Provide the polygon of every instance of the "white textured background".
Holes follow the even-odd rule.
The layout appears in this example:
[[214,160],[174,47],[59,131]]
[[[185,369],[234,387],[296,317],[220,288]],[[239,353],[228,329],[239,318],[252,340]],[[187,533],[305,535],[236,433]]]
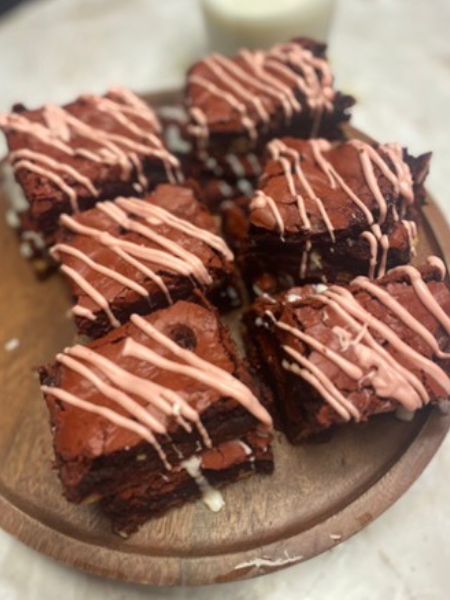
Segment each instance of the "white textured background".
[[[449,600],[450,591],[450,438],[443,446],[421,478],[399,502],[366,530],[332,551],[309,562],[257,580],[211,588],[161,590],[142,588],[100,580],[64,567],[38,554],[0,531],[0,600],[110,600],[157,598],[213,600],[232,598],[236,600]],[[141,92],[180,84],[184,69],[205,50],[205,36],[196,0],[45,0],[33,2],[0,21],[0,111],[18,100],[31,106],[48,100],[67,101],[80,92],[99,91],[118,82]],[[381,141],[401,141],[415,153],[432,149],[435,153],[429,187],[450,215],[450,0],[341,0],[333,31],[330,51],[340,87],[358,97],[353,123]]]

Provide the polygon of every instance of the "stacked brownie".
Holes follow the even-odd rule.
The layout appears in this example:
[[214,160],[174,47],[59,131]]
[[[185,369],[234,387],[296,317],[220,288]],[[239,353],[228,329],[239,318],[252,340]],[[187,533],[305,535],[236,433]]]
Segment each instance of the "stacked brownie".
[[165,148],[161,138],[161,126],[153,110],[139,98],[124,88],[114,88],[104,96],[86,95],[63,107],[50,104],[35,110],[27,110],[23,105],[16,105],[10,114],[0,115],[0,128],[4,131],[9,149],[8,161],[16,182],[15,197],[11,199],[12,210],[18,214],[16,219],[23,244],[23,252],[29,257],[45,255],[45,249],[53,243],[60,214],[75,213],[91,208],[96,202],[122,195],[142,195],[160,182],[180,182],[182,178],[178,159]]
[[241,50],[236,56],[229,58],[219,54],[213,54],[195,64],[188,72],[184,98],[188,116],[187,131],[194,150],[188,171],[203,182],[204,192],[211,205],[218,205],[220,201],[242,193],[248,194],[261,172],[264,147],[269,140],[285,135],[294,135],[301,138],[318,137],[333,139],[342,137],[342,126],[349,118],[349,109],[354,103],[353,98],[334,89],[332,72],[326,57],[326,45],[304,38],[300,38],[287,43],[278,45],[266,51]]
[[[194,65],[187,75],[184,115],[176,123],[181,148],[175,157],[169,117],[165,133],[151,108],[126,89],[112,89],[104,96],[84,96],[62,108],[51,105],[30,112],[19,106],[0,118],[10,149],[9,162],[25,199],[18,212],[21,238],[33,246],[27,254],[48,253],[68,282],[77,332],[90,339],[59,352],[54,363],[40,369],[42,389],[50,415],[57,466],[67,500],[77,503],[97,503],[119,533],[127,536],[149,519],[199,496],[213,510],[221,510],[224,501],[217,488],[253,473],[272,472],[272,415],[277,417],[291,441],[297,442],[349,421],[362,422],[379,413],[416,410],[447,398],[450,392],[450,294],[442,261],[432,256],[420,270],[408,265],[416,250],[416,218],[423,196],[430,155],[414,157],[398,144],[373,144],[343,137],[342,128],[354,99],[335,90],[324,46],[303,38],[263,51],[242,51],[231,59],[215,54]],[[258,299],[245,311],[244,322],[249,363],[239,354],[219,314],[239,306],[241,280]],[[220,203],[227,243],[206,204],[216,210]]]
[[87,346],[75,345],[57,356],[55,364],[41,369],[42,388],[50,411],[57,465],[66,496],[71,502],[100,501],[120,532],[130,532],[147,519],[200,495],[217,511],[221,506],[220,498],[210,486],[236,480],[254,471],[268,473],[273,467],[270,445],[271,418],[264,404],[269,405],[269,396],[264,386],[255,381],[238,355],[228,332],[212,309],[181,300],[169,308],[160,310],[145,318],[133,314],[131,321]]
[[415,158],[397,144],[373,145],[359,140],[331,143],[323,139],[301,140],[293,138],[274,139],[267,147],[268,160],[253,199],[229,204],[225,211],[225,227],[227,235],[237,253],[245,279],[254,293],[272,293],[303,282],[348,282],[354,275],[367,274],[372,278],[382,276],[389,267],[409,262],[414,253],[417,230],[415,220],[418,207],[424,196],[423,182],[427,174],[430,154]]

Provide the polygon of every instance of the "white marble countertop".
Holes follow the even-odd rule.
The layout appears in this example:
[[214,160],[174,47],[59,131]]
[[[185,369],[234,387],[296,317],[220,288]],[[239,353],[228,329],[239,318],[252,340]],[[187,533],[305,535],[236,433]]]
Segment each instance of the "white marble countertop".
[[[288,600],[443,600],[449,598],[450,524],[450,437],[417,483],[395,506],[362,532],[336,549],[311,561],[259,579],[235,584],[187,590],[142,588],[98,579],[62,566],[0,532],[0,600],[52,600],[168,598]],[[83,91],[100,91],[118,82],[143,91],[178,85],[189,62],[205,51],[205,37],[196,0],[45,0],[29,3],[0,22],[0,111],[18,100],[33,106],[47,100],[64,101]],[[382,141],[402,141],[415,153],[432,149],[435,153],[429,185],[446,214],[450,215],[450,119],[449,115],[450,97],[450,1],[444,0],[342,0],[333,29],[331,53],[340,87],[354,94],[358,100],[353,123]]]

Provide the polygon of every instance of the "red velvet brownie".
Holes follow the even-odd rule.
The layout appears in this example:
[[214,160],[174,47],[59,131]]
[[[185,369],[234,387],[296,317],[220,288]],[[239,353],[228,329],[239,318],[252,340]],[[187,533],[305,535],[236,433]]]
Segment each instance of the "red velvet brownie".
[[259,298],[245,316],[252,363],[273,387],[288,436],[294,443],[334,426],[351,421],[362,422],[377,414],[401,409],[413,412],[428,404],[448,399],[450,392],[450,289],[444,281],[445,267],[438,257],[430,257],[425,267],[398,266],[376,281],[359,276],[348,286],[316,284],[292,289],[275,299]]
[[268,159],[256,193],[250,202],[229,204],[225,216],[225,230],[232,244],[240,252],[240,260],[247,279],[253,285],[262,279],[272,280],[271,289],[284,288],[306,281],[334,281],[347,282],[356,274],[369,274],[371,278],[383,275],[386,268],[408,262],[413,255],[416,230],[414,219],[417,207],[424,195],[423,185],[428,169],[430,154],[414,158],[397,144],[372,145],[358,140],[332,144],[322,139],[305,141],[292,138],[274,139],[267,147]]
[[234,439],[238,439],[259,427],[270,433],[272,422],[266,407],[270,398],[266,387],[253,379],[241,357],[237,353],[228,331],[214,312],[197,304],[180,301],[166,309],[160,310],[145,318],[133,314],[130,322],[87,346],[76,345],[57,355],[55,364],[40,369],[42,388],[50,414],[57,467],[66,497],[74,502],[111,496],[133,486],[152,481],[156,475],[171,477],[175,467],[195,454]]
[[60,214],[86,210],[100,200],[113,198],[120,195],[143,194],[161,181],[178,182],[181,177],[179,162],[165,147],[162,141],[160,124],[152,109],[139,98],[124,88],[113,88],[105,96],[85,95],[63,107],[50,104],[35,110],[27,110],[21,105],[15,106],[10,114],[0,114],[0,127],[5,133],[9,149],[9,160],[23,200],[18,208],[22,237],[39,250],[52,243]]
[[334,90],[332,73],[325,54],[326,45],[303,38],[299,38],[289,43],[276,45],[268,51],[260,50],[256,51],[242,50],[231,59],[218,54],[213,54],[195,64],[188,73],[185,91],[185,103],[189,116],[188,131],[195,146],[197,155],[206,166],[209,159],[222,162],[225,155],[242,155],[250,152],[261,151],[268,140],[278,136],[291,134],[300,137],[320,136],[332,139],[340,137],[342,124],[350,118],[348,110],[354,99]]
[[219,234],[217,223],[204,206],[197,201],[190,189],[168,184],[158,186],[152,195],[144,199],[119,197],[114,201],[103,201],[91,209],[76,216],[61,215],[57,244],[50,251],[62,264],[61,270],[68,279],[75,302],[73,310],[79,332],[97,338],[127,320],[132,313],[146,314],[182,298],[194,298],[200,291],[224,310],[239,305],[239,296],[234,285],[235,280],[233,254]]
[[168,474],[158,473],[128,488],[113,496],[106,497],[101,500],[100,507],[112,521],[114,530],[122,536],[126,536],[133,532],[146,521],[188,501],[201,497],[208,508],[214,512],[221,510],[225,502],[218,488],[256,473],[261,474],[270,474],[273,470],[273,457],[270,446],[270,437],[255,431],[238,440],[232,440],[193,456],[179,464]]

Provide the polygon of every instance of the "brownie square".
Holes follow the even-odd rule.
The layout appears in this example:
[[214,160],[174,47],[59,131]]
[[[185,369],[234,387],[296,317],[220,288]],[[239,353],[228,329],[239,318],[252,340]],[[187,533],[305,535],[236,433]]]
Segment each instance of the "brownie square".
[[133,314],[130,322],[87,346],[76,345],[57,355],[55,364],[40,369],[42,388],[50,414],[56,462],[66,497],[75,502],[112,495],[157,473],[169,474],[177,464],[199,451],[245,435],[259,425],[270,431],[271,418],[264,405],[269,403],[270,397],[266,388],[254,380],[241,357],[237,353],[228,331],[213,311],[197,304],[180,301],[168,308],[160,310],[145,318]]
[[229,441],[195,455],[179,464],[175,469],[168,474],[158,473],[128,488],[113,496],[106,497],[100,501],[101,510],[111,519],[115,531],[125,537],[134,532],[149,519],[162,515],[170,509],[201,497],[210,510],[217,512],[223,508],[225,501],[217,489],[253,474],[269,474],[273,472],[273,457],[270,446],[271,442],[270,436],[264,435],[255,430],[241,439]]
[[445,268],[441,260],[432,256],[421,270],[411,266],[396,267],[380,280],[372,281],[365,277],[358,277],[348,286],[318,284],[294,288],[271,301],[267,298],[258,299],[245,316],[252,365],[272,384],[288,437],[294,442],[317,434],[333,426],[352,421],[362,422],[377,414],[399,410],[407,416],[426,405],[448,399],[450,392],[450,290],[444,280]]
[[164,183],[145,199],[120,197],[113,202],[107,201],[99,203],[93,208],[76,216],[63,215],[56,243],[50,253],[62,263],[61,269],[68,280],[75,303],[73,310],[78,330],[91,337],[98,337],[127,320],[132,313],[146,314],[182,298],[194,298],[200,291],[224,310],[239,305],[239,296],[234,285],[235,280],[233,254],[220,236],[217,223],[204,206],[197,201],[190,189]]
[[28,110],[21,105],[16,105],[10,114],[0,114],[0,128],[4,131],[9,149],[8,159],[19,187],[18,191],[23,201],[11,200],[19,211],[20,227],[24,241],[31,245],[29,253],[38,252],[52,243],[60,214],[86,210],[101,200],[123,195],[143,194],[160,182],[179,182],[182,176],[179,167],[179,162],[165,147],[160,137],[161,129],[159,121],[151,108],[131,92],[123,88],[113,88],[103,96],[85,95],[64,107],[48,104],[36,110]]
[[372,145],[358,140],[334,143],[323,140],[300,140],[292,138],[275,139],[267,145],[268,159],[256,193],[250,202],[229,203],[225,212],[225,232],[238,254],[250,287],[262,279],[273,281],[265,291],[271,292],[305,282],[330,281],[347,282],[358,274],[368,274],[371,278],[382,276],[387,268],[408,262],[413,255],[416,233],[415,217],[417,208],[424,196],[424,183],[428,170],[430,154],[414,158],[397,144]]
[[197,156],[206,164],[211,158],[223,162],[223,155],[241,155],[251,152],[260,152],[267,140],[284,135],[294,135],[307,138],[320,136],[332,139],[342,136],[341,125],[349,119],[349,109],[354,103],[353,98],[334,90],[332,73],[326,57],[326,45],[304,38],[300,38],[287,43],[277,45],[268,50],[242,50],[235,56],[231,58],[215,53],[193,65],[188,73],[185,91],[185,103],[189,116],[188,130],[196,149]]

